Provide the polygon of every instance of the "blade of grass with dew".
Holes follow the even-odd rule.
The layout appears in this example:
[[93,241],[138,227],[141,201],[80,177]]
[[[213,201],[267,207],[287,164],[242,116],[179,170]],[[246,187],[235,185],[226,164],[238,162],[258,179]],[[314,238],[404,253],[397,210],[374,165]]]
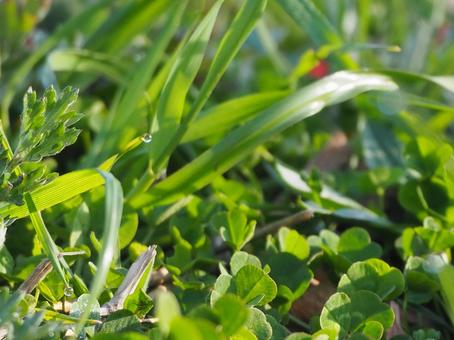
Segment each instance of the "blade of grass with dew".
[[92,307],[96,302],[103,289],[111,263],[114,257],[117,247],[119,229],[121,221],[123,206],[123,194],[120,182],[110,173],[98,169],[100,175],[105,179],[105,208],[104,223],[102,243],[102,248],[97,263],[97,270],[92,282],[90,289],[90,298],[76,328],[76,334],[80,333],[89,317]]
[[289,91],[273,91],[253,94],[230,100],[210,108],[198,115],[190,125],[182,140],[183,144],[189,142],[228,131],[233,127],[251,118],[256,114],[288,95]]
[[367,91],[375,90],[388,91],[397,89],[397,85],[385,76],[375,74],[350,72],[345,71],[336,73],[298,91],[286,98],[273,105],[262,113],[231,132],[218,143],[187,165],[154,186],[148,193],[139,195],[129,202],[132,207],[139,208],[158,203],[161,204],[170,203],[207,185],[217,176],[225,172],[246,156],[255,148],[277,133],[281,132],[290,126],[306,118],[319,112],[325,107],[347,100]]
[[127,84],[125,74],[127,74],[128,67],[122,62],[107,54],[87,50],[65,49],[60,49],[50,54],[47,61],[51,69],[56,72],[60,72],[62,71],[69,72],[86,73],[93,77],[102,75],[121,85]]
[[[74,197],[104,184],[104,179],[96,169],[85,169],[71,172],[58,177],[51,182],[35,190],[30,193],[33,198],[34,203],[38,211],[41,211],[66,201]],[[26,205],[19,206],[14,204],[7,204],[5,205],[0,205],[0,218],[18,219],[28,216],[30,213]],[[144,144],[140,136],[130,142],[122,152],[111,157],[100,165],[98,169],[105,171],[109,171],[115,163],[127,153],[135,149],[139,146]]]
[[122,145],[118,145],[120,141],[125,139],[123,135],[126,127],[134,114],[138,104],[143,96],[150,80],[157,67],[159,62],[163,55],[165,50],[178,28],[187,3],[185,0],[171,4],[166,21],[156,41],[148,49],[147,53],[141,62],[137,65],[128,82],[120,91],[120,100],[110,111],[108,120],[96,138],[95,142],[91,149],[90,154],[93,156],[87,161],[92,165],[97,159],[106,157],[116,151]]
[[201,65],[209,39],[211,35],[218,13],[223,1],[223,0],[216,2],[207,14],[198,25],[178,57],[170,75],[165,84],[157,104],[156,114],[152,126],[151,131],[153,135],[153,141],[150,145],[150,151],[149,155],[153,170],[159,170],[159,162],[168,155],[166,152],[180,126],[187,95]]
[[53,267],[57,272],[67,288],[68,286],[68,281],[65,274],[65,271],[71,275],[70,269],[65,260],[60,254],[58,249],[46,227],[40,213],[37,209],[33,201],[32,197],[30,193],[26,193],[24,196],[24,199],[30,213],[30,218],[38,239],[39,240],[45,254],[51,262]]
[[[75,171],[61,176],[49,183],[31,192],[30,194],[33,198],[37,211],[41,211],[48,208],[65,201],[84,192],[88,191],[103,184],[103,179],[95,169],[86,169],[84,170]],[[0,216],[4,218],[22,218],[29,215],[30,212],[26,205],[18,206],[14,204],[8,204],[0,207]]]
[[221,41],[218,49],[210,66],[208,73],[197,98],[191,107],[189,112],[182,118],[182,121],[172,138],[167,139],[170,141],[165,147],[161,154],[152,154],[150,159],[153,167],[153,172],[158,172],[165,163],[170,155],[179,143],[194,117],[200,112],[227,68],[252,30],[265,9],[267,0],[249,0],[244,2]]
[[66,37],[72,34],[79,29],[86,22],[98,15],[100,11],[105,10],[113,0],[102,0],[89,6],[78,15],[73,17],[61,26],[32,53],[14,72],[8,81],[4,89],[1,101],[1,110],[3,127],[6,131],[9,126],[9,120],[8,115],[9,107],[17,90],[20,89],[20,85],[32,69],[46,54]]

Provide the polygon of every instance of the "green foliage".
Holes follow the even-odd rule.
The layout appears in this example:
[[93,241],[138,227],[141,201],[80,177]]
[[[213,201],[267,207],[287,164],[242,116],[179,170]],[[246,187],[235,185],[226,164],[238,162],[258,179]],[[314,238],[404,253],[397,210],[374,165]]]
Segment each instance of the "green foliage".
[[177,1],[167,0],[98,0],[89,2],[0,1],[0,339],[78,338],[111,339],[372,339],[450,339],[454,333],[453,263],[454,231],[453,77],[452,10],[448,1],[377,1],[340,2],[312,0]]
[[256,221],[251,221],[248,223],[246,215],[238,208],[234,208],[227,213],[220,213],[213,217],[213,223],[215,228],[219,229],[220,234],[223,240],[229,244],[234,250],[239,250],[247,243],[252,239],[254,233]]
[[13,202],[17,204],[23,204],[23,194],[30,191],[55,178],[56,174],[49,174],[46,165],[40,162],[42,159],[59,153],[65,147],[74,143],[81,131],[72,126],[83,116],[70,108],[77,99],[77,91],[67,86],[59,96],[53,88],[49,88],[44,94],[42,98],[37,98],[36,92],[30,89],[25,94],[23,102],[23,109],[21,117],[21,126],[14,149],[11,149],[7,140],[2,140],[0,151],[0,168],[1,176],[0,201]]

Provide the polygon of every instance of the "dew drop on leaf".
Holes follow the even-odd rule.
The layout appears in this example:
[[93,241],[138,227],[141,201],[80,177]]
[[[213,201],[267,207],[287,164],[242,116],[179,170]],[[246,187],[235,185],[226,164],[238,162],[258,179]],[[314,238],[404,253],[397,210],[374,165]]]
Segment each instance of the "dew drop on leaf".
[[68,297],[72,296],[74,293],[74,289],[70,286],[66,286],[68,287],[65,287],[64,291],[64,295]]
[[146,133],[142,135],[141,140],[145,143],[150,143],[152,139],[152,135],[150,133]]

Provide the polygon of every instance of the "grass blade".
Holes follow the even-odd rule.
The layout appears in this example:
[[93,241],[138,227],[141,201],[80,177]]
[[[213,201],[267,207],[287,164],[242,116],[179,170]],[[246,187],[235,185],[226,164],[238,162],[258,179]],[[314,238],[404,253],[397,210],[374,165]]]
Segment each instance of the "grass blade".
[[118,51],[129,44],[136,35],[146,30],[163,12],[167,11],[171,12],[172,6],[169,4],[173,1],[165,0],[158,0],[154,1],[144,0],[123,2],[123,7],[114,11],[112,15],[90,36],[85,45],[84,48],[97,51],[102,51],[110,54]]
[[[72,172],[59,177],[53,181],[37,189],[30,193],[32,197],[37,211],[41,211],[60,203],[103,184],[104,180],[96,170],[92,169],[86,169]],[[13,204],[9,204],[0,207],[0,216],[3,218],[22,218],[30,214],[29,208],[25,205],[19,206]]]
[[274,91],[254,94],[234,99],[213,107],[199,114],[190,125],[181,142],[188,142],[228,131],[233,127],[251,118],[257,113],[263,110],[273,104],[287,95],[288,91]]
[[162,57],[167,46],[177,30],[186,6],[186,1],[174,2],[170,7],[167,20],[163,27],[157,40],[149,47],[146,55],[136,68],[126,85],[120,91],[120,99],[118,104],[110,111],[108,120],[101,131],[97,136],[91,151],[91,156],[88,161],[88,165],[93,165],[99,158],[103,158],[117,151],[120,142],[125,139],[123,136],[125,132],[124,126],[128,124],[142,98],[150,80],[157,67],[159,62]]
[[[97,169],[85,169],[68,173],[57,178],[51,182],[31,192],[37,210],[41,211],[68,200],[76,196],[93,189],[103,184],[105,181]],[[144,144],[140,136],[127,143],[129,144],[118,154],[111,157],[101,164],[98,169],[104,171],[109,171],[116,162],[129,152]],[[26,205],[19,206],[14,204],[0,205],[0,219],[4,218],[15,219],[27,217],[30,213]]]
[[127,67],[122,63],[111,56],[103,53],[87,50],[65,49],[63,50],[57,50],[50,55],[47,61],[53,71],[58,71],[87,73],[91,76],[96,75],[103,75],[109,78],[119,84],[125,84],[126,82],[125,74],[127,74]]
[[[278,2],[291,18],[300,26],[303,31],[307,33],[313,42],[319,47],[328,45],[332,48],[337,48],[343,45],[344,42],[341,36],[324,15],[318,9],[314,4],[312,0],[278,0]],[[353,69],[357,68],[356,62],[344,53],[339,55],[334,55],[333,59],[336,63],[345,68]]]
[[343,40],[334,27],[330,23],[326,17],[320,12],[311,0],[278,0],[278,2],[289,15],[293,18],[318,46],[329,45],[342,45]]
[[84,312],[81,316],[78,324],[76,328],[76,334],[79,334],[89,317],[91,308],[96,302],[103,289],[111,263],[117,248],[118,234],[121,221],[123,205],[123,194],[120,182],[110,173],[100,170],[98,170],[105,182],[105,216],[103,232],[102,247],[97,264],[97,271],[90,287],[90,298],[87,306]]
[[40,213],[37,209],[29,192],[24,195],[24,199],[28,208],[30,212],[30,217],[31,221],[44,252],[51,262],[53,267],[57,272],[62,280],[65,284],[65,286],[68,286],[68,282],[63,268],[69,273],[71,273],[69,267],[63,257],[61,256],[59,251],[51,236],[46,227]]
[[165,84],[158,102],[156,114],[152,129],[154,142],[150,144],[150,160],[153,170],[159,170],[159,161],[167,156],[166,151],[169,144],[171,144],[179,127],[182,117],[187,94],[197,74],[203,58],[217,15],[223,2],[218,0],[208,13],[196,28],[186,45],[182,48],[181,53],[178,57],[171,73]]
[[168,139],[169,143],[157,158],[152,157],[153,167],[154,172],[159,171],[161,166],[165,163],[170,154],[179,143],[193,118],[198,114],[203,107],[222,76],[230,63],[254,27],[257,21],[261,16],[266,6],[267,0],[248,0],[243,5],[231,24],[229,29],[221,40],[220,44],[209,70],[204,83],[196,100],[189,111],[184,117],[174,136]]
[[409,72],[408,71],[391,69],[386,70],[379,70],[379,72],[387,75],[391,77],[396,81],[404,83],[407,83],[411,85],[416,81],[421,81],[430,82],[450,92],[454,93],[454,76],[434,76],[425,74]]
[[277,103],[240,127],[230,133],[214,146],[190,163],[153,187],[147,194],[140,195],[130,201],[131,206],[138,208],[159,202],[164,203],[170,203],[207,185],[212,179],[228,170],[256,147],[275,134],[281,132],[290,126],[320,111],[325,107],[347,100],[363,92],[373,90],[394,90],[398,87],[386,77],[373,74],[349,72],[338,72],[294,93],[287,98]]

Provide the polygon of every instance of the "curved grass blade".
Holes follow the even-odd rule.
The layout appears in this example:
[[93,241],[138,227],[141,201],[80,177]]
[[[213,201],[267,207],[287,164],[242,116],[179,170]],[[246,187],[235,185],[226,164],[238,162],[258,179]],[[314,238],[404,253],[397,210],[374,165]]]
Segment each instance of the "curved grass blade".
[[62,256],[60,256],[60,253],[45,225],[41,215],[39,211],[36,207],[30,194],[30,193],[24,194],[24,199],[30,213],[30,217],[31,221],[44,252],[51,262],[53,267],[57,272],[64,283],[68,288],[68,281],[65,274],[65,271],[70,274],[71,274],[70,268]]
[[60,71],[86,73],[91,75],[96,74],[103,75],[109,78],[113,81],[119,84],[125,84],[126,82],[127,67],[122,63],[111,56],[103,53],[86,50],[66,49],[62,49],[51,53],[47,60],[47,61],[53,71]]
[[192,141],[225,132],[229,130],[233,127],[251,118],[257,113],[263,110],[289,94],[287,91],[274,91],[249,95],[228,101],[204,111],[194,119],[182,139],[183,143]]
[[[51,182],[31,192],[34,203],[38,211],[41,211],[68,200],[76,196],[93,189],[103,184],[104,180],[97,169],[85,169],[83,170],[74,171],[58,177]],[[13,204],[0,205],[0,218],[16,219],[25,217],[30,214],[29,210],[26,205],[20,206]],[[142,137],[137,137],[128,143],[122,152],[111,157],[101,164],[98,169],[105,171],[109,171],[115,163],[125,155],[125,154],[143,144]]]
[[108,120],[101,131],[97,136],[94,144],[91,149],[88,164],[94,164],[99,158],[103,158],[117,151],[119,142],[123,140],[124,128],[128,123],[134,114],[147,87],[149,82],[159,63],[167,46],[177,30],[186,6],[186,1],[180,1],[172,4],[169,9],[167,19],[162,29],[158,38],[148,49],[147,53],[141,62],[136,67],[130,78],[122,89],[120,89],[120,99],[117,105],[110,111]]
[[203,107],[230,63],[254,27],[257,21],[261,16],[266,6],[267,0],[247,0],[242,6],[231,24],[229,29],[223,37],[214,58],[200,92],[190,110],[183,118],[181,123],[175,133],[169,141],[169,143],[157,158],[151,158],[154,172],[158,172],[170,155],[179,143],[190,123]]
[[154,135],[154,142],[150,144],[150,161],[156,173],[159,168],[161,160],[166,159],[168,155],[166,152],[180,126],[187,94],[197,74],[205,53],[206,48],[213,29],[216,18],[223,1],[221,0],[216,2],[194,31],[186,45],[182,49],[165,84],[158,102],[155,118],[151,131]]
[[272,106],[226,136],[217,144],[205,152],[193,161],[155,186],[146,194],[139,195],[130,201],[131,206],[138,208],[157,203],[170,203],[207,185],[212,179],[226,171],[246,156],[256,147],[275,134],[281,132],[290,126],[312,115],[321,111],[324,107],[344,101],[364,92],[372,90],[390,91],[398,88],[388,77],[374,74],[349,72],[345,71],[336,73],[307,87],[300,90]]
[[120,182],[110,173],[100,170],[98,170],[105,182],[105,216],[103,232],[102,247],[97,264],[97,270],[92,282],[90,289],[90,298],[84,312],[81,316],[78,324],[76,328],[76,334],[80,333],[89,317],[91,308],[96,302],[103,289],[111,263],[117,248],[119,228],[121,223],[123,204],[123,194]]
[[318,46],[327,45],[342,45],[343,40],[334,27],[330,23],[326,17],[320,12],[311,0],[278,0],[278,2],[289,15],[293,18]]
[[109,18],[90,36],[85,45],[84,48],[92,50],[101,51],[105,53],[115,53],[130,43],[135,36],[147,30],[151,23],[155,22],[162,13],[174,9],[170,4],[174,1],[164,0],[157,0],[153,1],[145,0],[132,1],[122,2],[123,6],[121,8],[117,8]]
[[397,82],[401,82],[411,84],[417,81],[421,81],[430,82],[437,85],[446,90],[454,93],[454,76],[435,76],[418,73],[416,73],[400,70],[388,69],[376,71],[382,73],[391,77]]
[[[72,172],[61,176],[49,183],[37,189],[30,193],[32,197],[37,211],[41,211],[60,203],[103,184],[104,180],[96,170],[92,169],[86,169]],[[13,219],[22,218],[28,216],[30,212],[26,205],[18,206],[14,204],[8,204],[0,207],[0,217]]]

